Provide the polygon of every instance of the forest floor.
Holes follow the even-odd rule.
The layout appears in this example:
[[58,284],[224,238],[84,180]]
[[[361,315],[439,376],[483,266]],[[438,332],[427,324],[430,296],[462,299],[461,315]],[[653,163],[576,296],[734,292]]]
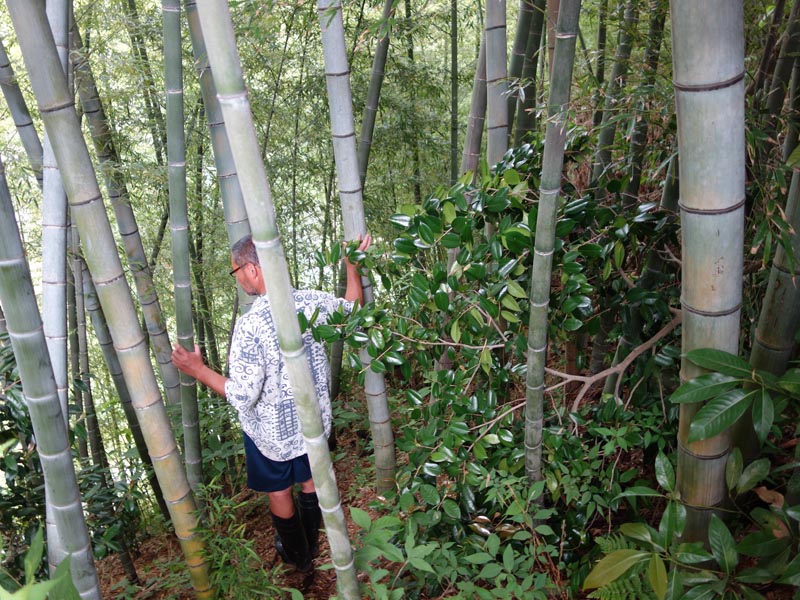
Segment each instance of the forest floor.
[[[193,600],[195,596],[191,589],[181,590],[163,583],[175,577],[169,566],[181,561],[181,550],[177,539],[171,531],[142,540],[133,557],[140,580],[144,582],[143,589],[134,591],[132,587],[124,584],[125,573],[116,553],[96,562],[103,599],[110,600]],[[375,473],[370,466],[369,456],[364,449],[364,440],[354,432],[345,431],[338,434],[334,465],[350,539],[355,539],[359,528],[350,519],[349,507],[355,506],[369,512],[374,519],[375,515],[368,505],[377,498],[369,477]],[[265,574],[276,572],[274,568],[280,561],[274,546],[274,534],[265,496],[245,488],[236,492],[237,503],[244,503],[237,521],[244,526],[247,537],[254,541],[256,551],[263,562]],[[279,576],[282,580],[271,583],[281,587],[298,589],[308,600],[327,600],[336,595],[336,576],[333,568],[321,570],[321,565],[330,564],[329,548],[325,534],[320,532],[320,556],[314,561],[315,569],[309,574],[302,574],[290,568],[283,569]],[[250,600],[242,596],[236,600]]]

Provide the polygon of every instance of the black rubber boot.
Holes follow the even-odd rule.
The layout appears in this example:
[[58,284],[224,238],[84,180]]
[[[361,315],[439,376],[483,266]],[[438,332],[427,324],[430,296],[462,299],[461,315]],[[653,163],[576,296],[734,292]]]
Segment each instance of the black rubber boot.
[[300,516],[306,536],[308,546],[312,557],[317,557],[319,554],[319,532],[322,520],[322,513],[319,506],[317,494],[315,492],[309,493],[300,492],[298,499]]
[[295,566],[300,572],[308,572],[313,568],[312,557],[309,551],[307,540],[300,516],[296,513],[287,519],[272,514],[273,523],[276,533],[275,545],[279,555],[285,563]]

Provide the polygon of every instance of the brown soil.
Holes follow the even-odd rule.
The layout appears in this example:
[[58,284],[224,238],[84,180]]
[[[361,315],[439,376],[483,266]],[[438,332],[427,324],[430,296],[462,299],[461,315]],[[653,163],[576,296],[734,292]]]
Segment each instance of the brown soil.
[[[103,599],[110,600],[192,600],[196,597],[191,589],[180,590],[171,585],[164,585],[164,580],[172,577],[168,565],[183,561],[181,550],[175,535],[170,532],[142,539],[133,557],[143,589],[128,591],[132,586],[119,585],[127,578],[117,555],[112,555],[96,562]],[[358,435],[345,432],[339,434],[334,468],[351,540],[355,539],[359,528],[349,519],[349,507],[356,506],[375,515],[368,505],[377,497],[370,485],[365,487],[357,482],[366,480],[362,474],[370,460],[363,450],[363,441]],[[274,531],[267,513],[267,503],[263,495],[244,488],[235,492],[237,503],[247,502],[239,516],[239,522],[245,524],[248,537],[255,541],[256,551],[263,561],[263,565],[270,573],[280,562],[274,547]],[[326,600],[336,595],[336,575],[333,569],[320,570],[323,565],[330,565],[329,548],[325,534],[320,534],[320,556],[314,561],[315,569],[309,574],[302,574],[291,568],[282,569],[279,581],[271,581],[274,585],[301,590],[304,598],[312,600]]]

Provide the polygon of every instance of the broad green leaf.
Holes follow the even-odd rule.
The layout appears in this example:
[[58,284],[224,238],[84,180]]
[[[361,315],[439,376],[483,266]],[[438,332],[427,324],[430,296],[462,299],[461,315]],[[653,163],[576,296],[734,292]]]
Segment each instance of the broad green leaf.
[[33,583],[35,580],[35,573],[41,561],[44,549],[43,531],[40,527],[36,532],[32,540],[29,548],[25,556],[24,562],[26,583]]
[[736,486],[741,477],[743,469],[743,457],[741,451],[738,447],[734,447],[727,459],[726,464],[726,483],[729,491],[732,491]]
[[653,542],[650,529],[643,523],[623,523],[620,527],[620,531],[626,536],[633,539],[649,543]]
[[667,574],[665,565],[661,557],[657,554],[653,554],[650,560],[648,568],[648,579],[658,600],[664,600],[667,592]]
[[513,280],[509,280],[507,283],[508,292],[513,296],[520,299],[527,298],[527,294],[520,284]]
[[711,518],[709,525],[709,543],[713,554],[717,562],[725,573],[730,575],[738,564],[738,554],[736,550],[736,544],[734,539],[724,522],[715,513]]
[[770,395],[767,390],[762,388],[757,391],[754,397],[752,412],[753,425],[760,444],[764,444],[771,429],[774,418],[774,406]]
[[446,202],[443,204],[442,211],[445,219],[445,223],[450,224],[456,217],[456,210],[454,205],[450,202]]
[[771,531],[761,530],[748,535],[739,542],[737,546],[738,552],[746,556],[757,557],[764,557],[775,556],[784,551],[791,543],[790,537],[776,538]]
[[786,166],[792,168],[800,164],[800,145],[798,145],[791,153],[787,160]]
[[471,564],[485,564],[493,560],[493,557],[489,554],[485,552],[479,552],[471,555],[465,556],[464,559]]
[[716,583],[707,583],[688,588],[683,596],[683,600],[718,600],[721,596],[715,584]]
[[737,494],[740,495],[752,489],[758,483],[768,476],[770,469],[770,463],[768,458],[762,458],[754,461],[747,466],[743,471],[742,475],[737,483]]
[[438,505],[441,499],[436,487],[430,484],[424,484],[419,488],[420,495],[423,501],[430,505]]
[[50,598],[57,598],[60,600],[82,600],[72,580],[70,568],[70,557],[68,556],[60,562],[52,579],[55,583],[50,593]]
[[456,319],[451,323],[450,334],[451,337],[455,343],[459,343],[461,338],[461,330],[459,325],[459,321],[460,320]]
[[[48,595],[58,582],[59,581],[54,579],[52,580],[39,582],[29,587],[27,596],[22,596],[27,600],[47,600]],[[67,600],[65,597],[63,600]]]
[[686,507],[678,501],[670,500],[664,510],[659,526],[659,532],[668,545],[670,540],[682,535],[685,527],[686,519]]
[[615,497],[615,500],[626,497],[663,497],[663,494],[646,486],[633,486],[628,488]]
[[586,590],[602,587],[614,581],[635,565],[648,559],[652,554],[649,552],[645,552],[633,549],[625,549],[612,552],[597,562],[586,578],[581,589]]
[[434,573],[434,570],[428,562],[420,558],[416,557],[409,558],[409,563],[415,568],[419,570]]
[[624,262],[625,254],[625,247],[620,241],[616,241],[614,249],[614,262],[617,268],[622,268]]
[[511,311],[520,313],[521,309],[517,301],[510,295],[505,295],[501,300],[501,304],[505,307]]
[[675,554],[676,559],[681,563],[689,565],[703,563],[712,560],[713,556],[708,551],[703,548],[702,544],[698,542],[692,543],[682,543],[678,545]]
[[510,186],[514,186],[520,183],[521,179],[518,172],[513,169],[508,169],[503,172],[503,177],[506,183]]
[[514,549],[512,545],[508,544],[503,554],[503,566],[507,573],[514,573],[515,560],[514,562],[515,554]]
[[453,500],[448,498],[443,501],[442,507],[445,513],[451,518],[458,521],[461,517],[461,513],[459,505]]
[[712,437],[721,433],[733,425],[746,411],[750,406],[755,392],[748,392],[739,388],[727,392],[709,401],[697,413],[691,422],[688,442],[694,442]]
[[488,580],[492,580],[502,573],[503,567],[499,563],[493,562],[485,564],[479,573],[478,576],[479,579]]
[[350,508],[351,517],[354,523],[356,523],[359,527],[368,532],[371,526],[371,519],[368,513],[362,509],[352,506]]
[[669,492],[674,491],[675,477],[674,468],[669,460],[663,452],[659,452],[655,461],[655,472],[658,483],[663,488]]
[[695,403],[705,401],[715,397],[731,389],[737,385],[739,380],[730,376],[717,373],[708,373],[695,378],[681,385],[670,397],[670,401],[674,403]]
[[747,361],[733,354],[721,350],[709,348],[690,350],[685,356],[693,363],[700,367],[742,379],[752,379],[753,369]]
[[794,395],[800,395],[800,369],[795,368],[787,371],[778,381],[778,386]]
[[800,555],[796,555],[793,559],[787,566],[782,574],[782,578],[777,581],[780,583],[795,586],[795,587],[800,586]]

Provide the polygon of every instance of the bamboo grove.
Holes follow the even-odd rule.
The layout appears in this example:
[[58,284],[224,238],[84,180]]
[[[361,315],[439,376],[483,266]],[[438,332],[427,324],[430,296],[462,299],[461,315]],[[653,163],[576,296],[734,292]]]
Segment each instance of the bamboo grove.
[[[324,519],[328,551],[316,564],[332,563],[338,598],[401,598],[702,597],[766,598],[800,585],[800,511],[795,450],[799,390],[800,283],[798,279],[800,167],[800,0],[538,0],[467,2],[260,3],[217,0],[6,0],[0,14],[0,86],[3,92],[0,198],[0,472],[0,588],[101,599],[96,558],[117,553],[131,591],[141,585],[132,550],[148,529],[168,528],[177,537],[185,564],[180,586],[198,598],[247,598],[283,594],[267,574],[222,557],[214,528],[221,500],[243,486],[236,415],[223,399],[174,368],[171,346],[198,347],[213,370],[225,372],[233,325],[254,300],[228,278],[231,245],[250,233],[258,250],[283,358],[287,365]],[[302,339],[306,328],[332,348],[335,435],[365,445],[369,508],[347,505],[361,494],[337,481],[335,441],[326,438]],[[365,306],[321,324],[296,316],[292,288],[338,290],[344,254],[360,264]],[[369,231],[376,243],[366,254],[353,248]]]

